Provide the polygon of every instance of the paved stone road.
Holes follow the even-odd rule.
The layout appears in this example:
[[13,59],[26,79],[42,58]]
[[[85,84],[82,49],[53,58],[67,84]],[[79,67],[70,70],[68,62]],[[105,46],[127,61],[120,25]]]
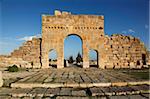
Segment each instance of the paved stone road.
[[149,81],[143,81],[140,79],[135,78],[128,75],[115,70],[103,70],[95,68],[83,69],[84,68],[69,67],[71,68],[57,69],[52,68],[50,69],[46,69],[34,71],[23,77],[22,76],[20,80],[15,80],[11,85],[12,88],[8,87],[4,87],[0,88],[0,99],[51,99],[49,98],[56,99],[71,99],[69,98],[78,99],[123,99],[149,99],[150,87]]
[[11,87],[31,88],[34,87],[49,87],[53,88],[60,87],[83,87],[81,88],[91,87],[112,86],[125,86],[132,83],[135,84],[133,83],[137,84],[142,82],[142,84],[145,83],[149,83],[149,81],[142,81],[138,79],[132,77],[126,74],[119,72],[118,72],[114,70],[103,70],[95,68],[85,69],[78,68],[74,67],[68,67],[70,68],[59,69],[61,70],[53,69],[48,69],[40,70],[40,71],[35,73],[30,76],[28,76],[16,82],[11,84]]

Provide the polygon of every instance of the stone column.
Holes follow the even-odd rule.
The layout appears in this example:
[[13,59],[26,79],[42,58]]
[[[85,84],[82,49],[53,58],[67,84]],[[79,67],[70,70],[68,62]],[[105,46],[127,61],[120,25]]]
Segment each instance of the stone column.
[[101,53],[99,53],[98,61],[99,67],[99,68],[104,69],[105,67],[104,60],[105,58],[103,54]]
[[64,48],[64,45],[62,44],[57,45],[59,46],[57,50],[58,53],[57,58],[57,68],[59,69],[64,68],[64,50],[63,52]]
[[41,56],[42,60],[41,58],[42,66],[42,68],[49,68],[49,57],[48,56],[49,52],[49,48],[46,42],[47,41],[42,40],[42,58]]
[[86,42],[83,42],[83,68],[89,68],[89,49],[87,44],[86,46]]
[[44,53],[43,51],[42,56],[42,68],[49,68],[49,62],[48,53]]
[[0,87],[2,87],[3,83],[2,74],[1,70],[0,72]]

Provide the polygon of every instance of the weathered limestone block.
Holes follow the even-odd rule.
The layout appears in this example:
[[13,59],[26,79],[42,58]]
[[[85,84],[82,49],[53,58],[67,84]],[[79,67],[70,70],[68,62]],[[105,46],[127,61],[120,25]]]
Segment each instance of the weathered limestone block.
[[55,14],[54,12],[55,16],[57,16],[61,15],[61,11],[57,10],[55,10]]
[[137,65],[133,62],[130,62],[130,68],[135,68],[136,66]]
[[0,72],[0,87],[2,87],[3,83],[2,74],[1,70]]

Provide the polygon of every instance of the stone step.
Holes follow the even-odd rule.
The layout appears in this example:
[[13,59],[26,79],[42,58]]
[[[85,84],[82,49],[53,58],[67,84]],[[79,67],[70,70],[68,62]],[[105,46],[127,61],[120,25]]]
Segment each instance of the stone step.
[[[146,81],[132,82],[119,82],[103,83],[85,83],[87,82],[83,83],[85,82],[71,83],[64,82],[62,83],[58,83],[54,82],[48,83],[42,82],[44,83],[38,82],[29,82],[29,80],[26,84],[26,82],[19,82],[11,83],[11,87],[14,87],[27,88],[43,87],[48,88],[48,87],[50,88],[65,87],[79,87],[83,88],[96,87],[101,87],[116,86],[125,86],[136,85],[140,85],[145,84],[150,85],[150,81]],[[38,79],[37,76],[36,79]]]
[[[40,88],[42,87],[36,88],[0,88],[0,97],[3,96],[3,97],[7,96],[12,97],[17,97],[14,99],[18,98],[22,98],[24,99],[26,97],[31,98],[36,97],[35,99],[47,97],[62,97],[66,96],[71,97],[103,97],[109,97],[111,99],[115,99],[115,97],[133,97],[130,99],[134,99],[134,97],[141,97],[144,99],[149,98],[150,91],[149,89],[144,90],[144,88],[145,87],[149,87],[149,85],[143,85],[139,86],[135,86],[117,87],[101,87],[83,88]],[[135,90],[136,89],[140,88],[140,90]],[[142,89],[143,88],[143,90],[141,90]],[[138,99],[140,98],[136,98]],[[140,92],[137,92],[138,91]]]

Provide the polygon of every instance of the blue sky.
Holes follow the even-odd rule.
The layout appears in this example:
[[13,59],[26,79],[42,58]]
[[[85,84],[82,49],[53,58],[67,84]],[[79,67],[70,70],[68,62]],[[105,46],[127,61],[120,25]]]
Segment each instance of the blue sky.
[[[105,33],[106,35],[110,35],[116,33],[135,36],[142,40],[145,44],[148,49],[149,43],[149,0],[0,0],[0,54],[8,54],[16,48],[18,48],[24,41],[24,40],[32,37],[41,33],[41,15],[44,14],[49,14],[53,15],[54,10],[56,9],[68,11],[73,13],[74,14],[87,14],[104,15],[105,19]],[[77,38],[73,38],[73,40],[78,41]],[[71,42],[68,43],[72,43],[72,40]]]

